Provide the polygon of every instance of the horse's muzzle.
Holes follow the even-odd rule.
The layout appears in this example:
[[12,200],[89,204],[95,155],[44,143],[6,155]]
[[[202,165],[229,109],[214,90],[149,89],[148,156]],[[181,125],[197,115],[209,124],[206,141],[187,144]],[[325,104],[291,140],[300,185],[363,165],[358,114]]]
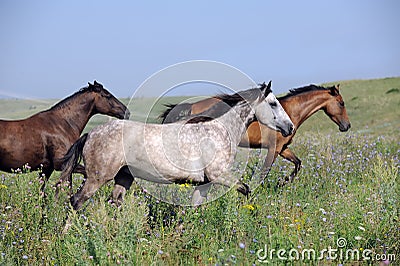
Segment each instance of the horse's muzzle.
[[130,112],[127,108],[124,113],[123,119],[128,120],[130,116]]
[[351,123],[347,123],[345,124],[341,124],[339,125],[339,129],[341,132],[345,132],[349,130],[351,127]]
[[294,133],[294,125],[292,124],[288,124],[287,127],[283,128],[282,127],[278,127],[278,129],[284,137],[286,137]]

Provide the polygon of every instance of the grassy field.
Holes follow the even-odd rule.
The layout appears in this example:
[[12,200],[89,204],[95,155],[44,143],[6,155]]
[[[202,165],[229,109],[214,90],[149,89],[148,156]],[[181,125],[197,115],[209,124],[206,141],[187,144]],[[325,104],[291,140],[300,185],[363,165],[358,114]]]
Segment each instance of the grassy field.
[[[352,125],[350,132],[340,133],[336,125],[321,112],[310,118],[299,130],[292,145],[292,149],[303,162],[303,167],[298,176],[292,184],[281,187],[276,186],[277,180],[290,173],[292,165],[280,158],[276,161],[265,185],[259,188],[247,199],[233,190],[217,200],[198,208],[176,206],[161,202],[144,193],[137,187],[129,191],[121,208],[107,203],[113,184],[106,185],[93,197],[82,211],[74,212],[69,208],[67,191],[62,192],[60,200],[55,201],[53,187],[60,173],[53,174],[47,187],[45,199],[40,193],[41,180],[36,173],[0,173],[0,265],[122,265],[260,265],[268,263],[272,265],[373,265],[400,264],[399,188],[400,144],[400,78],[341,81],[341,89]],[[20,118],[47,106],[15,100],[0,100],[0,117]],[[259,168],[257,160],[250,160],[247,173],[243,177],[247,182],[252,179],[251,173]],[[67,213],[73,224],[67,233],[61,234]],[[86,130],[107,119],[99,117],[90,122]],[[149,104],[145,102],[134,105],[139,110]],[[160,109],[159,105],[151,115],[153,120]],[[139,121],[143,118],[138,111],[134,113]],[[78,186],[81,180],[77,175],[74,186]],[[252,153],[255,159],[259,151],[254,150]],[[176,102],[182,99],[167,99]],[[28,108],[35,104],[37,109]]]

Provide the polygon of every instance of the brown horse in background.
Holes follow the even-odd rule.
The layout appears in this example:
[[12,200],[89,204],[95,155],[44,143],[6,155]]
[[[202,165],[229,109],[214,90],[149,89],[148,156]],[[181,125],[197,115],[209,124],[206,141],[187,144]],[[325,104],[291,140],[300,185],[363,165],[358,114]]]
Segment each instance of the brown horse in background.
[[[129,118],[130,113],[125,105],[116,98],[100,84],[95,81],[93,85],[89,83],[88,87],[83,88],[74,94],[61,101],[49,109],[35,114],[28,118],[21,120],[10,121],[0,120],[0,170],[10,172],[27,164],[34,170],[39,170],[46,176],[46,182],[54,170],[61,170],[62,164],[62,159],[70,147],[80,136],[89,119],[94,115],[98,113],[113,116],[120,119]],[[75,170],[80,173],[84,172],[83,167],[79,167]]]
[[[282,97],[277,97],[280,103],[292,121],[297,130],[306,119],[319,110],[323,110],[331,120],[339,126],[339,130],[343,132],[348,130],[351,126],[346,110],[343,99],[339,91],[339,85],[334,86],[327,88],[320,86],[311,85],[304,87],[290,90],[288,94]],[[239,146],[243,147],[260,148],[268,148],[268,153],[264,163],[264,168],[268,171],[278,155],[279,155],[293,163],[295,167],[290,177],[286,177],[285,181],[292,181],[300,169],[301,165],[301,161],[288,147],[291,143],[295,133],[285,137],[281,134],[268,128],[256,121],[254,121],[248,126],[247,131],[243,136]],[[218,102],[218,98],[213,97],[194,103],[186,103],[175,105],[167,105],[168,109],[160,116],[162,123],[169,123],[184,119],[203,112]]]

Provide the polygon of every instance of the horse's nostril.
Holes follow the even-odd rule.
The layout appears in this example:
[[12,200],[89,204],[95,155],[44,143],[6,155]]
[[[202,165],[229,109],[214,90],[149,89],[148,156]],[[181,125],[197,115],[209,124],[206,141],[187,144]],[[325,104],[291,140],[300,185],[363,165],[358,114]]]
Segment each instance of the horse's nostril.
[[289,133],[291,134],[294,130],[294,126],[293,125],[289,125]]

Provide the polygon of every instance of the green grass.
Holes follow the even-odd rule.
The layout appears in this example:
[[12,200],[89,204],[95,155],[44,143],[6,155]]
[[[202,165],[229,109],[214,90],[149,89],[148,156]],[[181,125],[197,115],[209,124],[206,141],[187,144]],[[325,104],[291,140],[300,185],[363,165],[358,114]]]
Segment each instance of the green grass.
[[[124,203],[119,208],[107,202],[113,183],[108,184],[98,191],[82,211],[73,212],[68,205],[68,193],[63,191],[58,202],[54,198],[54,185],[60,173],[53,174],[46,189],[46,199],[40,193],[41,180],[35,173],[0,173],[0,264],[5,265],[178,265],[233,265],[263,265],[258,261],[257,252],[261,249],[279,249],[303,251],[309,249],[319,252],[330,247],[337,248],[337,238],[345,238],[348,244],[342,250],[351,249],[361,253],[368,249],[377,254],[396,254],[394,265],[398,264],[400,243],[399,232],[399,189],[400,143],[398,135],[399,99],[397,92],[385,93],[393,88],[400,88],[400,78],[380,80],[341,82],[342,90],[353,129],[346,133],[339,133],[337,127],[323,113],[308,120],[297,134],[291,148],[303,162],[303,167],[294,183],[281,187],[275,186],[280,178],[290,173],[292,165],[281,159],[277,160],[264,186],[256,189],[248,199],[232,190],[217,200],[198,208],[176,206],[158,201],[136,187],[128,192]],[[279,260],[275,252],[273,259],[266,258],[271,265],[302,265],[306,264],[323,265],[363,265],[367,262],[341,259],[327,259],[326,252],[321,260]],[[61,234],[67,214],[73,223],[67,234]],[[257,161],[250,161],[248,173],[257,168]],[[75,187],[82,181],[76,176]],[[246,181],[253,178],[245,174]]]

